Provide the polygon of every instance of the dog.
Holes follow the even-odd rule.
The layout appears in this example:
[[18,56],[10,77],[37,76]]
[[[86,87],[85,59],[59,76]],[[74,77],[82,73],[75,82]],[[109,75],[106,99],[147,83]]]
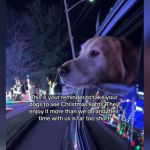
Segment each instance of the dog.
[[105,37],[95,37],[88,39],[85,43],[81,45],[81,50],[79,55],[77,58],[70,60],[66,62],[58,68],[58,72],[60,76],[60,77],[66,85],[85,88],[88,87],[98,86],[104,83],[118,83],[130,85],[136,82],[137,71],[139,59],[138,54],[138,49],[132,44],[128,41],[124,39],[114,38],[116,37],[103,36]]

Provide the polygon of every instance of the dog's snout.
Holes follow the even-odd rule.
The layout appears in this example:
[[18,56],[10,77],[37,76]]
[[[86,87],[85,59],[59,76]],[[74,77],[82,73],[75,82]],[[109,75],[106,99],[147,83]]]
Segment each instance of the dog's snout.
[[69,66],[67,65],[63,65],[65,66],[61,66],[58,70],[59,75],[62,76],[62,77],[67,75],[70,71]]

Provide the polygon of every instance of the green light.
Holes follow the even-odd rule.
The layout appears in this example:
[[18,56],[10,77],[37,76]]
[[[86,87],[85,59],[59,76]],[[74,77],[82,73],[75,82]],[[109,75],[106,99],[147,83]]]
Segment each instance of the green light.
[[136,147],[136,150],[140,150],[140,146],[138,144]]
[[94,2],[94,0],[89,0],[90,2]]
[[123,135],[121,134],[123,133],[120,129],[119,134],[119,135]]

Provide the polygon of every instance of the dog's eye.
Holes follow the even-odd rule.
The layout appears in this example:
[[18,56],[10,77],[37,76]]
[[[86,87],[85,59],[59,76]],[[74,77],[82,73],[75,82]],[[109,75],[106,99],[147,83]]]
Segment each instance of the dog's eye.
[[94,57],[99,55],[101,53],[97,52],[99,51],[93,50],[90,52],[90,56]]

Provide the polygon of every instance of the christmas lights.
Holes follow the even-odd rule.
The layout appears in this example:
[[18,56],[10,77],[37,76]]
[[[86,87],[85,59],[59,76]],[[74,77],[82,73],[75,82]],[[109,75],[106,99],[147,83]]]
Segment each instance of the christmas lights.
[[49,86],[49,95],[54,95],[55,93],[54,94],[54,89],[57,84],[56,82],[53,82],[47,78],[46,77],[47,81],[47,82]]

